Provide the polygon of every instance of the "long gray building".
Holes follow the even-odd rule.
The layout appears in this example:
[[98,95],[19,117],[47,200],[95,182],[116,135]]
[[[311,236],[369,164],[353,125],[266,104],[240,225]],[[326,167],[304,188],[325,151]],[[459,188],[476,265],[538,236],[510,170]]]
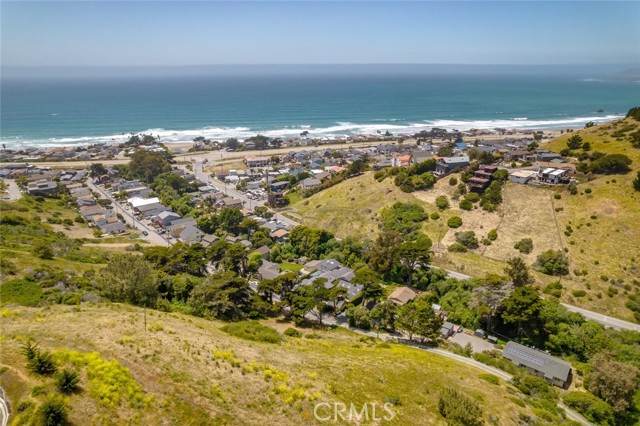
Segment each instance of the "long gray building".
[[571,371],[571,364],[565,361],[550,355],[542,351],[532,348],[510,341],[506,345],[503,351],[502,356],[510,361],[517,366],[523,367],[532,373],[543,377],[551,384],[560,387],[564,387],[570,381]]

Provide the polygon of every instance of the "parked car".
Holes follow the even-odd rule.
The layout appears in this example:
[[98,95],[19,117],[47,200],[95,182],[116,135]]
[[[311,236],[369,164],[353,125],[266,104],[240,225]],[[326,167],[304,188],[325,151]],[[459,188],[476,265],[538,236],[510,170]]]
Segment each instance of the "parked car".
[[149,235],[148,231],[144,230],[142,232],[143,235],[147,236]]

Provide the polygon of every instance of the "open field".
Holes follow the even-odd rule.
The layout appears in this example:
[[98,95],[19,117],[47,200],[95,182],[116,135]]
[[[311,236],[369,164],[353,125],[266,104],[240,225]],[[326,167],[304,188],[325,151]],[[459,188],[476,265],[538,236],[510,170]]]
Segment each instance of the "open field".
[[[365,339],[345,330],[313,330],[314,338],[285,338],[282,344],[250,342],[220,332],[221,323],[181,315],[149,311],[146,317],[151,331],[144,331],[142,309],[120,305],[82,305],[78,307],[53,306],[44,309],[11,307],[3,309],[2,352],[1,366],[7,369],[0,377],[0,381],[14,407],[21,401],[41,402],[42,396],[30,396],[33,386],[44,386],[52,392],[51,381],[28,374],[19,346],[27,337],[38,341],[43,348],[54,351],[60,349],[99,353],[101,360],[113,360],[129,369],[146,402],[132,408],[125,399],[111,408],[95,398],[101,390],[82,375],[82,391],[68,398],[74,424],[119,424],[196,425],[217,424],[240,425],[298,425],[323,424],[313,419],[313,408],[316,402],[352,402],[360,407],[363,403],[394,401],[397,417],[387,424],[409,425],[415,424],[445,425],[444,419],[436,412],[439,393],[444,387],[453,387],[477,400],[484,409],[485,416],[496,415],[498,425],[515,425],[518,413],[530,413],[529,409],[515,404],[507,383],[489,384],[481,379],[482,371],[440,356],[400,345],[389,345]],[[291,324],[267,321],[269,325],[281,332]],[[300,329],[307,336],[312,330]]]
[[[640,150],[632,148],[628,140],[615,140],[611,133],[626,126],[640,128],[640,124],[628,119],[566,134],[548,143],[547,148],[558,152],[566,147],[566,140],[573,134],[579,133],[591,146],[591,150],[607,153],[623,153],[632,158],[634,172],[623,175],[601,176],[578,185],[579,193],[573,196],[563,187],[547,188],[507,183],[503,190],[503,202],[495,213],[487,213],[479,208],[468,211],[460,210],[452,197],[455,187],[448,184],[448,179],[439,180],[433,189],[409,194],[402,193],[389,178],[380,183],[374,180],[371,173],[347,181],[312,196],[293,205],[292,210],[301,216],[303,224],[323,227],[343,238],[347,236],[374,238],[378,231],[376,219],[380,209],[397,201],[420,203],[429,214],[437,210],[434,203],[437,196],[446,194],[452,207],[441,212],[438,220],[428,219],[422,228],[435,244],[441,240],[445,247],[455,242],[455,232],[474,231],[481,241],[491,229],[497,229],[498,237],[492,244],[467,253],[437,252],[434,264],[466,274],[481,276],[487,273],[503,273],[506,259],[521,255],[530,265],[534,263],[538,254],[550,249],[567,251],[571,273],[562,279],[564,290],[562,300],[568,303],[628,320],[633,320],[633,313],[624,306],[628,295],[638,290],[638,283],[640,254],[640,193],[632,191],[631,183],[640,167]],[[524,255],[513,248],[514,244],[522,238],[532,238],[534,247],[532,254]],[[456,229],[449,229],[445,222],[453,215],[462,217],[463,225]],[[557,278],[535,273],[537,282],[542,287]],[[586,290],[586,295],[578,297],[571,295],[576,290]],[[564,235],[568,225],[574,232]],[[585,188],[590,188],[592,193],[585,193]]]

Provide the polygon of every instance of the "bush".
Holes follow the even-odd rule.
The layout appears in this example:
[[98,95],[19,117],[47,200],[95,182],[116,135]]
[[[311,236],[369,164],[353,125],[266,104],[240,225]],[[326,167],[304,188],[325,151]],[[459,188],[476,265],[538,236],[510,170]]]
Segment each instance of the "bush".
[[524,254],[528,254],[532,252],[533,248],[533,243],[531,238],[523,238],[514,245],[514,248],[518,250],[520,252]]
[[295,337],[297,338],[302,337],[302,333],[294,328],[290,327],[284,331],[284,335],[291,337]]
[[537,257],[536,264],[537,269],[548,275],[566,275],[569,271],[569,265],[565,254],[561,251],[548,250],[542,253]]
[[592,189],[591,188],[587,188],[583,191],[587,194],[591,194],[592,193]]
[[459,208],[463,210],[469,211],[473,209],[473,203],[466,199],[462,199],[459,204]]
[[41,350],[37,345],[30,341],[22,345],[22,352],[27,360],[27,366],[30,371],[36,374],[44,376],[49,376],[55,373],[57,368],[50,352]]
[[615,425],[615,421],[613,409],[609,404],[590,393],[578,391],[572,391],[565,395],[563,399],[567,406],[574,409],[584,416],[589,420],[601,425],[611,426]]
[[498,237],[497,230],[493,229],[489,231],[487,237],[490,241],[495,241]]
[[55,383],[57,390],[61,393],[66,394],[70,394],[76,392],[79,388],[79,377],[77,371],[71,370],[65,368],[57,374]]
[[480,374],[478,377],[483,380],[488,381],[486,382],[496,385],[500,384],[499,383],[499,378],[496,376],[492,374]]
[[473,231],[466,231],[464,232],[457,232],[455,235],[456,241],[464,246],[468,249],[474,249],[480,247],[476,236]]
[[441,217],[440,216],[438,212],[433,212],[430,216],[431,219],[433,220],[437,220]]
[[36,412],[36,418],[37,420],[35,424],[45,426],[62,426],[69,425],[67,408],[63,399],[59,396],[52,395],[52,396],[46,399]]
[[35,306],[42,300],[43,292],[39,285],[35,282],[24,279],[16,279],[0,284],[0,300],[3,304],[8,303],[16,303],[25,306]]
[[438,411],[447,421],[448,425],[473,426],[481,426],[484,424],[483,417],[483,413],[478,403],[459,391],[449,388],[441,392],[438,404]]
[[473,203],[480,201],[480,197],[478,193],[474,192],[469,192],[471,193],[468,193],[463,197],[467,200]]
[[630,165],[632,161],[629,157],[623,154],[609,154],[611,155],[606,155],[592,162],[590,166],[590,170],[595,173],[604,174],[624,173],[630,170]]
[[436,205],[440,210],[444,210],[448,208],[449,206],[449,202],[446,196],[442,195],[440,196],[438,196],[435,201]]
[[447,222],[448,227],[453,228],[457,228],[461,226],[462,224],[462,220],[460,217],[454,216],[455,217],[451,217]]
[[255,321],[242,321],[240,322],[228,324],[222,327],[221,330],[231,335],[248,340],[271,343],[281,343],[281,337],[275,329],[265,326]]
[[571,292],[574,297],[582,297],[586,296],[586,291],[582,290],[575,290]]
[[467,252],[467,246],[466,248],[463,244],[457,243],[455,243],[447,247],[447,250],[451,252]]
[[557,298],[560,298],[562,294],[563,287],[559,280],[555,282],[550,283],[543,289],[543,293],[550,295]]
[[458,184],[458,181],[456,177],[455,176],[451,176],[449,180],[449,184],[450,186],[454,186]]

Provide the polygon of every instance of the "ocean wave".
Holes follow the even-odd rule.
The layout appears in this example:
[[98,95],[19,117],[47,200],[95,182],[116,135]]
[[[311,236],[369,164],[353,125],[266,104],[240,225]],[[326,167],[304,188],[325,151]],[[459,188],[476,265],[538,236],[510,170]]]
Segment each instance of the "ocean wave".
[[[285,126],[278,128],[224,127],[206,127],[198,129],[176,130],[160,128],[152,128],[141,131],[135,134],[150,134],[159,138],[160,142],[169,143],[189,142],[200,136],[213,140],[223,141],[229,138],[238,138],[240,141],[259,134],[269,137],[277,137],[288,138],[297,137],[305,130],[311,138],[341,137],[352,135],[372,135],[388,131],[394,134],[409,135],[424,130],[429,130],[435,127],[450,130],[466,131],[471,129],[490,130],[498,128],[509,129],[555,129],[573,127],[580,127],[589,122],[601,123],[624,117],[621,115],[596,116],[554,119],[546,120],[532,120],[525,117],[516,117],[511,119],[491,120],[456,120],[448,119],[430,120],[414,123],[383,122],[371,123],[338,122],[326,127],[315,127],[309,124]],[[123,143],[128,140],[132,132],[100,136],[86,136],[39,139],[30,139],[19,137],[0,137],[0,142],[6,144],[8,148],[18,149],[26,147],[53,147],[96,144]]]

